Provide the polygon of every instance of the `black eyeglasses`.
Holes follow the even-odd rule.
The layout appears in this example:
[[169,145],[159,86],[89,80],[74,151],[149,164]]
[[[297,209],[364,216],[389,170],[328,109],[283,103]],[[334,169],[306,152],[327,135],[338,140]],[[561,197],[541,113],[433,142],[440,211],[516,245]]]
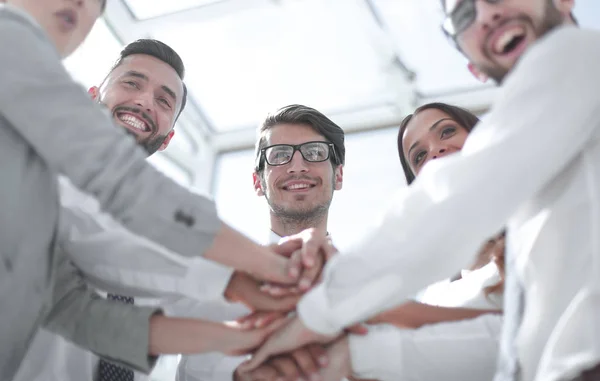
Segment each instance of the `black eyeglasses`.
[[296,151],[300,151],[301,154],[304,160],[308,162],[322,162],[327,160],[333,155],[334,163],[337,163],[337,158],[334,145],[331,143],[320,141],[312,141],[297,145],[279,144],[266,147],[260,150],[260,154],[257,159],[257,168],[258,170],[262,169],[263,157],[267,163],[272,166],[280,166],[289,163],[292,159]]
[[[446,34],[453,38],[455,38],[473,24],[477,16],[476,4],[474,3],[478,0],[461,0],[455,5],[454,9],[447,10],[445,19],[442,25],[442,28]],[[483,0],[490,4],[495,4],[500,2],[503,0]]]

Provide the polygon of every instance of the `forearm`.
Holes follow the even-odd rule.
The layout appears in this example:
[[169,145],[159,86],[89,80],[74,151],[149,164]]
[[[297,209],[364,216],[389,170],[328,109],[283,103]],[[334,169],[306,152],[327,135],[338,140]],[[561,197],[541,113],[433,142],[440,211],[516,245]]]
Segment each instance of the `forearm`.
[[213,351],[218,351],[222,348],[224,343],[228,341],[225,336],[229,335],[229,330],[223,324],[193,319],[169,317],[157,315],[150,318],[150,328],[149,353],[154,355],[163,354],[192,354]]
[[372,324],[391,324],[400,328],[418,328],[424,325],[431,324],[469,319],[472,319],[482,315],[491,313],[502,314],[502,310],[488,310],[464,308],[444,307],[435,306],[417,302],[411,301],[390,310],[384,312],[368,321]]

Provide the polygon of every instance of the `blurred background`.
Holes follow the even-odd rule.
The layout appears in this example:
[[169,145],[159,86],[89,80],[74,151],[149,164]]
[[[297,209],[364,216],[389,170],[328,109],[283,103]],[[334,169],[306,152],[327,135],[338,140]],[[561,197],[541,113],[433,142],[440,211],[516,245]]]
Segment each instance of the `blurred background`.
[[[335,194],[330,214],[329,229],[338,247],[344,249],[362,236],[366,227],[375,223],[393,192],[405,185],[396,149],[397,128],[402,118],[424,102],[441,101],[463,106],[479,114],[486,112],[496,93],[492,84],[483,85],[473,79],[466,68],[466,60],[452,48],[440,30],[442,12],[438,0],[110,0],[103,20],[99,20],[83,47],[65,62],[66,67],[83,86],[100,85],[124,44],[139,38],[155,38],[167,43],[180,54],[186,66],[186,81],[189,91],[188,104],[177,124],[175,137],[166,151],[156,154],[149,160],[168,176],[196,191],[214,196],[221,216],[225,221],[254,239],[265,240],[268,232],[268,210],[265,201],[254,194],[252,179],[256,127],[266,113],[287,104],[298,103],[313,107],[327,115],[346,131],[347,158],[343,189]],[[575,13],[581,25],[600,29],[600,2],[596,0],[577,0]],[[154,380],[173,380],[171,366],[154,374]]]

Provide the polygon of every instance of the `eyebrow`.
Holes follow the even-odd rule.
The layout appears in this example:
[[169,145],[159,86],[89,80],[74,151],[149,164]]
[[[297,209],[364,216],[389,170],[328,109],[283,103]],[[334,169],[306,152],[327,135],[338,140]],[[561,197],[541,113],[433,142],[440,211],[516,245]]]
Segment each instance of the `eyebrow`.
[[[123,75],[126,76],[135,77],[149,82],[149,78],[145,74],[132,70],[128,71]],[[161,89],[168,95],[176,102],[177,98],[176,94],[172,89],[165,85],[161,85]]]
[[[432,124],[428,131],[432,131],[439,126],[442,122],[447,121],[453,121],[453,119],[449,118],[443,118]],[[414,142],[409,149],[407,155],[407,157],[410,157],[411,152],[419,143],[418,139],[417,141]]]

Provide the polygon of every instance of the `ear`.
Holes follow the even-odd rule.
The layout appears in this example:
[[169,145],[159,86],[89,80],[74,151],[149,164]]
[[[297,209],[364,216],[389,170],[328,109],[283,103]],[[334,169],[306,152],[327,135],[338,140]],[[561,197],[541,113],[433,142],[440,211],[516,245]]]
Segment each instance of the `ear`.
[[489,77],[478,69],[477,66],[469,62],[467,66],[469,70],[474,77],[481,82],[485,83],[488,79]]
[[335,180],[334,185],[334,190],[340,190],[342,189],[343,181],[343,165],[339,165],[334,171]]
[[575,5],[575,0],[554,0],[554,4],[556,9],[558,9],[561,14],[567,18],[570,18],[570,15]]
[[259,196],[263,196],[265,195],[263,190],[262,188],[260,175],[255,171],[252,176],[253,176],[253,183],[256,195]]
[[92,100],[97,101],[99,97],[99,89],[97,86],[93,86],[88,89],[88,93],[90,96]]
[[173,129],[167,134],[167,135],[165,139],[159,148],[158,151],[162,151],[167,148],[175,132]]

